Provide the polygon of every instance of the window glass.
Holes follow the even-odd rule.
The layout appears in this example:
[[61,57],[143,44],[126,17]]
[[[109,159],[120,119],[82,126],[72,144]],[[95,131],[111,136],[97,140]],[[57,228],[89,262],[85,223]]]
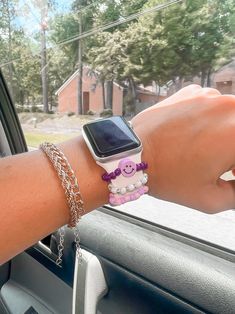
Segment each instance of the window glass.
[[0,122],[0,158],[10,155],[11,155],[11,151],[9,146],[8,143],[1,121]]
[[[1,37],[0,42],[0,65],[5,77],[13,100],[17,109],[29,149],[35,149],[42,141],[59,142],[81,134],[82,125],[87,122],[112,115],[120,115],[130,119],[141,111],[165,99],[183,87],[192,83],[217,88],[222,94],[229,93],[235,94],[235,11],[234,0],[185,0],[174,0],[170,1],[158,0],[60,0],[56,1],[46,0],[9,0],[0,2],[1,21],[0,26]],[[231,249],[235,249],[233,220],[235,211],[231,211],[211,216],[174,204],[154,199],[145,195],[141,200],[121,206],[120,210],[141,217]]]

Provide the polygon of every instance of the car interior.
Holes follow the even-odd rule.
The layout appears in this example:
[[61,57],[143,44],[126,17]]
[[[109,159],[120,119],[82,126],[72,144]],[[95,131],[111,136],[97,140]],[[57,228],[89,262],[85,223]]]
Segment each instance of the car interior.
[[[235,273],[235,256],[233,251],[219,247],[185,234],[166,227],[137,218],[133,215],[122,212],[107,206],[103,206],[84,216],[79,224],[79,230],[81,239],[82,261],[78,262],[75,258],[75,245],[73,235],[70,229],[65,226],[65,246],[62,266],[56,266],[58,235],[58,230],[11,260],[0,267],[0,314],[7,314],[39,313],[44,314],[50,313],[63,314],[143,314],[176,313],[235,313],[235,287],[234,283]],[[26,152],[27,148],[18,118],[4,80],[1,73],[0,78],[0,151],[1,157]]]

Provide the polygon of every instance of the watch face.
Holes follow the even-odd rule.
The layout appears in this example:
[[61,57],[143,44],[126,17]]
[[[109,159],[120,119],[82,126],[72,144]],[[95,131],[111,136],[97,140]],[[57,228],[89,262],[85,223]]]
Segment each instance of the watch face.
[[141,142],[123,118],[118,116],[116,116],[109,118],[95,121],[87,124],[82,127],[89,141],[91,147],[93,151],[96,156],[102,158],[114,155],[137,148],[141,146]]

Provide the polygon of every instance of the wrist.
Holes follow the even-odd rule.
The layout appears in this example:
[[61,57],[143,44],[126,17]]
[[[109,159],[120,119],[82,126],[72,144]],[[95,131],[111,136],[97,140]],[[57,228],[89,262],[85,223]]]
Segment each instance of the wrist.
[[88,149],[82,136],[80,136],[60,144],[60,147],[66,155],[77,178],[80,189],[81,194],[84,204],[85,213],[97,208],[108,202],[108,192],[106,184],[100,179],[104,171],[94,160],[91,155]]
[[[135,117],[132,121],[132,123],[133,129],[142,142],[143,149],[142,156],[142,160],[146,162],[147,162],[148,166],[147,170],[144,171],[148,174],[148,184],[149,190],[148,194],[153,196],[157,196],[158,194],[157,179],[155,173],[157,173],[156,167],[157,168],[158,168],[160,163],[159,160],[160,156],[159,152],[158,145],[153,145],[153,142],[151,138],[154,134],[149,131],[149,128],[146,128],[146,124],[145,123],[141,123],[141,120],[137,119],[136,121]],[[160,136],[154,136],[154,141],[158,141],[158,137]],[[157,132],[153,131],[155,135],[155,133]]]

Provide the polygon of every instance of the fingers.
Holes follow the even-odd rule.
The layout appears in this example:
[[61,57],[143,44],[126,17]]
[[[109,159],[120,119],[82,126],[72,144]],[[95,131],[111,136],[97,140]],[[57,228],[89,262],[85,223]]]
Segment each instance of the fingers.
[[157,103],[158,108],[160,106],[165,106],[170,105],[179,101],[181,101],[188,98],[192,98],[192,95],[196,94],[194,93],[199,93],[202,89],[202,87],[198,85],[194,84],[191,84],[181,89],[175,93],[158,104]]
[[204,96],[202,95],[209,97],[215,97],[219,95],[221,95],[221,94],[217,89],[205,87],[200,89],[195,89],[193,93],[194,96],[200,95],[201,97],[201,95]]
[[201,210],[207,213],[212,214],[220,212],[225,210],[234,209],[235,207],[235,180],[226,181],[221,179],[219,179],[217,183],[213,186],[209,188],[209,191],[205,189],[200,206],[199,205],[200,209]]
[[177,102],[182,101],[200,96],[205,96],[210,98],[220,96],[221,94],[219,91],[213,88],[202,88],[200,85],[192,84],[181,89],[174,94],[157,104],[145,110],[147,111],[152,110],[157,107],[168,106]]

